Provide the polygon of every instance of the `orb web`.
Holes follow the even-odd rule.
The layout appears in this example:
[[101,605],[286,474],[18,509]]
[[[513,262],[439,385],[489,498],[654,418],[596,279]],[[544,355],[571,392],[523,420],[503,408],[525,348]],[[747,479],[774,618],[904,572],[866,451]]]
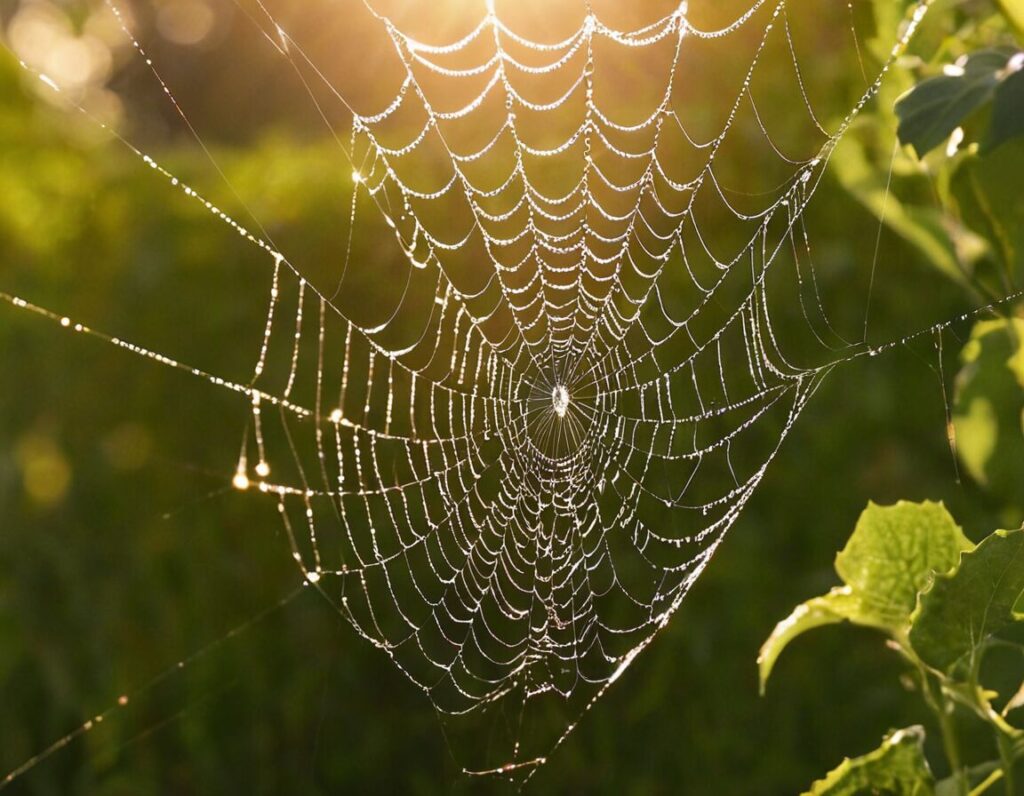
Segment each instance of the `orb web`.
[[[929,4],[914,5],[883,69],[830,129],[815,106],[797,50],[787,0],[758,0],[724,19],[713,3],[682,3],[655,20],[621,30],[585,4],[550,28],[523,32],[489,1],[467,33],[442,42],[424,41],[369,4],[401,74],[398,89],[371,111],[357,111],[261,0],[249,16],[318,103],[332,102],[350,111],[351,127],[341,149],[358,198],[382,219],[402,257],[403,277],[373,323],[345,303],[345,277],[334,292],[305,275],[264,233],[251,231],[136,149],[149,166],[266,254],[272,271],[265,326],[250,379],[223,379],[117,338],[103,339],[166,366],[181,368],[243,398],[248,419],[235,471],[226,478],[238,490],[272,497],[303,576],[451,720],[499,710],[511,718],[505,744],[466,764],[471,771],[528,772],[541,762],[667,624],[751,496],[801,411],[831,366],[864,350],[836,333],[818,291],[805,212],[838,141],[880,85],[884,72],[912,35]],[[769,129],[768,101],[758,99],[760,70],[768,52],[785,54],[790,141]],[[735,168],[755,168],[774,180],[760,195],[738,194],[726,184]],[[784,335],[772,317],[796,307],[805,321],[802,336]],[[7,303],[47,315],[76,331],[104,335],[6,294]],[[131,39],[178,112],[187,119],[137,38]],[[371,284],[373,262],[345,263]]]

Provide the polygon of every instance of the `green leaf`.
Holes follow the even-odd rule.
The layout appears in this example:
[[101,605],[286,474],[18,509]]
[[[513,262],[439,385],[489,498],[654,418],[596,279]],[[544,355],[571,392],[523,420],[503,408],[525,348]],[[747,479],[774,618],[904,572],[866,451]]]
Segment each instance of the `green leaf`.
[[924,730],[917,725],[889,734],[879,748],[863,756],[846,760],[822,779],[815,782],[803,796],[860,796],[864,794],[888,794],[892,796],[930,796],[934,791],[934,780],[923,754]]
[[1017,138],[984,157],[968,157],[961,162],[951,178],[951,189],[964,224],[984,239],[1001,269],[1004,283],[1017,283],[1019,273],[1024,272],[1024,225],[1020,221],[1024,213],[1024,194],[1017,183],[1008,176],[1024,173],[1024,138]]
[[944,572],[955,566],[962,551],[970,549],[972,545],[941,503],[927,501],[920,503],[901,501],[894,505],[886,507],[870,503],[860,517],[853,534],[845,547],[837,556],[835,564],[838,574],[860,599],[860,612],[868,621],[862,622],[898,630],[905,627],[915,606],[918,591],[930,581],[934,572]]
[[915,503],[903,501],[886,507],[870,503],[862,513],[846,546],[836,557],[836,570],[846,585],[803,603],[777,625],[762,647],[758,659],[760,687],[762,694],[778,656],[793,639],[813,628],[845,621],[884,630],[897,637],[905,633],[920,589],[929,582],[934,571],[944,571],[954,567],[962,550],[970,549],[971,544],[942,504],[933,502]]
[[825,625],[838,623],[847,620],[855,621],[861,615],[859,598],[851,593],[849,587],[833,588],[827,595],[809,600],[797,606],[787,618],[778,623],[769,637],[762,646],[757,659],[759,670],[759,684],[761,695],[765,693],[765,687],[778,656],[791,640],[811,629]]
[[909,637],[911,645],[920,658],[936,670],[947,671],[963,659],[974,665],[978,663],[985,646],[993,635],[1024,616],[1014,611],[1014,606],[1024,593],[1024,529],[1013,531],[996,531],[980,543],[974,550],[963,554],[959,568],[953,574],[937,576],[931,587],[921,594],[918,607],[913,616]]
[[[988,135],[981,149],[982,153],[988,153],[1010,139],[1024,134],[1024,69],[1019,68],[1004,79],[997,87],[994,94],[992,112]],[[1018,54],[1015,59],[1024,58],[1024,54]]]
[[1013,504],[1019,512],[1024,506],[1024,479],[1020,473],[1024,458],[1024,318],[988,320],[977,323],[961,353],[962,367],[956,378],[953,414],[958,456],[971,477],[1005,502]]
[[901,143],[912,146],[919,158],[939,145],[974,112],[991,99],[1002,77],[1001,73],[1013,53],[1004,50],[986,49],[971,54],[960,64],[950,67],[947,73],[922,81],[898,100],[895,109],[899,122],[897,133]]

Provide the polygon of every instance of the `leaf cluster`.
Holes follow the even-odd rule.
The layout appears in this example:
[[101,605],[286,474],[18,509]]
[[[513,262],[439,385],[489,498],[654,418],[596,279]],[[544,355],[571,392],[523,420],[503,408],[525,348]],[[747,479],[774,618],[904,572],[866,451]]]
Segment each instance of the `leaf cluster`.
[[[822,625],[847,622],[880,630],[913,671],[923,698],[935,712],[951,772],[950,779],[936,783],[923,753],[924,729],[914,726],[888,735],[877,750],[844,763],[810,788],[810,794],[894,793],[899,794],[980,794],[997,781],[1005,779],[1007,793],[1013,793],[1013,763],[1024,754],[1024,729],[1011,723],[1011,715],[1024,701],[1024,684],[997,709],[998,695],[980,682],[985,653],[999,646],[1014,649],[1024,662],[1024,645],[1007,632],[1024,620],[1024,529],[994,532],[974,546],[941,503],[903,501],[891,506],[867,505],[844,549],[836,557],[835,567],[843,585],[801,604],[777,626],[763,646],[758,660],[762,691],[781,652],[795,637]],[[954,707],[961,707],[991,728],[1000,757],[969,770],[961,760],[953,721]]]

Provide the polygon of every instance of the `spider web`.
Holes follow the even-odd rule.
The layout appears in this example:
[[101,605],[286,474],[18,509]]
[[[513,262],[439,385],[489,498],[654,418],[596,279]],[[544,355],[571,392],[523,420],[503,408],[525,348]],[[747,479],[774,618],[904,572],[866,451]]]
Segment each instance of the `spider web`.
[[[343,303],[349,271],[371,272],[375,264],[347,262],[335,291],[316,286],[265,234],[248,229],[123,139],[151,167],[266,254],[273,268],[265,325],[250,380],[227,380],[5,294],[7,302],[240,394],[249,416],[232,485],[274,497],[302,576],[455,722],[498,710],[507,723],[507,745],[477,751],[473,771],[529,774],[571,732],[580,718],[665,627],[752,494],[804,406],[832,365],[873,350],[845,341],[833,328],[818,289],[804,214],[836,145],[914,32],[929,3],[914,5],[882,71],[831,130],[823,124],[803,78],[786,0],[759,0],[724,19],[712,4],[685,3],[634,29],[617,29],[587,6],[563,34],[526,36],[488,1],[475,28],[448,41],[429,43],[404,30],[401,22],[368,5],[397,61],[399,87],[372,112],[358,112],[258,0],[247,14],[301,78],[318,110],[341,104],[352,116],[345,154],[354,168],[353,227],[360,195],[383,217],[405,259],[405,281],[380,286],[379,318]],[[789,66],[790,141],[769,129],[757,82],[767,52],[783,53]],[[737,163],[772,176],[768,190],[742,196],[725,186]],[[799,307],[805,331],[787,338],[772,322],[778,307]],[[190,129],[191,124],[127,24],[124,29]],[[719,81],[703,80],[711,67],[723,70]]]

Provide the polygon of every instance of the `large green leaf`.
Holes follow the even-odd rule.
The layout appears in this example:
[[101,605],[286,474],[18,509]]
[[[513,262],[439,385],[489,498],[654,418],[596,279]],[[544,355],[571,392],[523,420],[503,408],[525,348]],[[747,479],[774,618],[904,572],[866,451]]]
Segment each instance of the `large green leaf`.
[[934,780],[923,753],[924,731],[920,726],[915,726],[894,732],[887,736],[879,748],[863,756],[846,760],[822,779],[815,782],[803,796],[860,796],[864,794],[886,794],[890,796],[930,796],[934,791]]
[[1019,511],[1024,508],[1024,477],[1021,472],[1024,461],[1024,319],[984,320],[976,324],[961,354],[962,367],[956,379],[953,419],[959,458],[970,475],[1002,500],[1013,505]]
[[927,501],[920,503],[901,501],[892,506],[879,506],[871,502],[861,515],[850,539],[836,558],[836,572],[861,600],[861,611],[874,624],[895,629],[904,628],[915,606],[918,591],[928,583],[934,572],[944,572],[955,566],[962,551],[970,549],[972,545],[941,503]]
[[974,550],[963,554],[959,568],[953,573],[936,577],[931,587],[921,594],[918,607],[913,615],[909,638],[913,649],[924,662],[935,669],[947,671],[963,659],[976,664],[991,637],[1024,616],[1014,611],[1014,606],[1024,593],[1024,529],[1013,531],[996,531],[981,542]]
[[922,81],[899,99],[894,110],[899,118],[898,137],[903,144],[912,146],[919,157],[942,143],[972,114],[992,99],[997,87],[1006,76],[1005,69],[1014,52],[1001,49],[985,49],[969,55],[961,65],[951,66],[945,74]]
[[836,570],[846,585],[798,605],[787,618],[778,623],[762,647],[758,659],[760,686],[762,693],[779,654],[794,638],[813,628],[845,621],[881,629],[899,637],[905,633],[920,589],[928,583],[935,571],[945,571],[955,566],[961,552],[972,546],[942,504],[933,502],[915,503],[902,501],[892,506],[881,506],[871,503],[862,513],[846,546],[836,557]]

